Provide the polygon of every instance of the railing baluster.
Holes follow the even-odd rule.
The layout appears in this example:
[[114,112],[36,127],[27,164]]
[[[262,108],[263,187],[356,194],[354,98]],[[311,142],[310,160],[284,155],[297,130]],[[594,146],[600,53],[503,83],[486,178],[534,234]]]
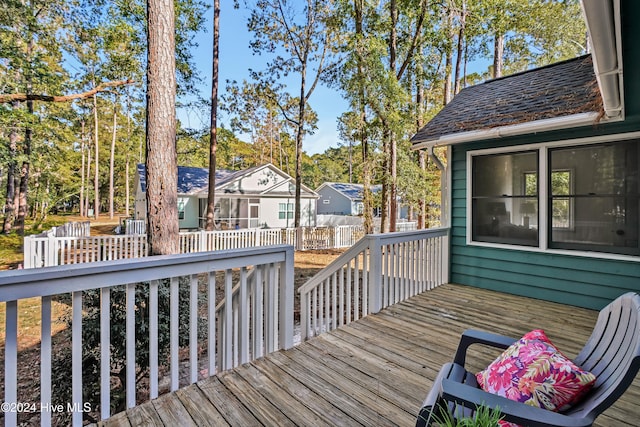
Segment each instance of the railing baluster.
[[192,273],[190,280],[190,310],[189,314],[190,318],[190,336],[189,340],[190,360],[190,382],[194,383],[198,381],[198,304],[198,276]]
[[228,269],[225,272],[225,279],[224,283],[225,289],[225,301],[224,324],[224,342],[222,350],[223,354],[223,369],[227,370],[232,368],[233,360],[233,340],[232,295],[232,270]]
[[239,360],[240,364],[246,364],[249,360],[249,310],[247,282],[247,271],[246,267],[242,267],[240,271],[240,279],[239,302],[238,304],[239,310],[238,314],[239,318]]
[[[18,301],[6,301],[5,335],[5,391],[4,402],[11,404],[17,404],[17,354],[18,344],[17,340],[18,306]],[[13,426],[17,425],[17,412],[13,411],[4,412],[6,426]]]
[[127,284],[125,288],[126,296],[126,400],[127,408],[133,408],[136,404],[136,381],[135,383],[136,371],[135,346],[136,342],[135,323],[135,284]]
[[[72,405],[76,408],[82,408],[83,395],[82,392],[82,322],[82,291],[77,291],[72,293]],[[72,415],[72,422],[74,426],[82,426],[83,422],[83,414],[81,410],[75,410]]]
[[263,309],[264,305],[263,270],[263,266],[255,268],[255,274],[254,278],[255,282],[253,295],[253,308],[254,306],[253,315],[254,325],[253,329],[254,333],[253,338],[253,358],[261,358],[264,354],[263,348],[264,346],[264,313]]
[[363,256],[363,262],[362,271],[363,269],[362,278],[362,315],[365,316],[369,314],[369,309],[368,300],[370,291],[368,277],[369,279],[369,256],[370,250],[366,249],[362,252]]
[[346,301],[347,306],[346,313],[347,319],[346,323],[349,324],[352,320],[352,309],[353,305],[352,296],[352,265],[351,267],[352,260],[349,260],[347,266],[347,270]]
[[339,325],[342,326],[345,324],[345,295],[344,297],[345,289],[345,278],[346,270],[344,266],[339,269]]
[[150,398],[153,399],[157,398],[159,394],[158,385],[159,366],[158,365],[158,300],[159,280],[152,280],[149,284],[149,331],[150,359],[149,363],[150,369]]
[[101,412],[101,419],[107,419],[110,415],[110,378],[111,374],[110,357],[110,331],[111,327],[110,320],[110,288],[106,287],[101,289],[100,302],[100,390]]
[[359,272],[360,274],[359,265],[360,257],[362,253],[355,257],[354,276],[354,320],[359,320],[359,309],[360,287]]
[[179,277],[171,277],[170,282],[170,360],[171,386],[171,391],[176,391],[179,387]]
[[339,314],[337,304],[337,272],[334,272],[332,276],[332,281],[331,279],[332,285],[331,294],[332,304],[331,304],[333,316],[332,317],[332,321],[333,329],[336,329],[338,324],[338,318]]
[[51,418],[50,405],[52,401],[52,395],[51,391],[52,385],[51,379],[52,371],[52,358],[51,335],[51,316],[52,312],[51,307],[52,296],[45,296],[41,298],[41,384],[40,407],[42,411],[41,416],[41,426],[51,426]]
[[216,287],[215,272],[209,272],[208,275],[207,285],[208,311],[208,354],[209,364],[208,373],[210,377],[216,373],[216,320]]

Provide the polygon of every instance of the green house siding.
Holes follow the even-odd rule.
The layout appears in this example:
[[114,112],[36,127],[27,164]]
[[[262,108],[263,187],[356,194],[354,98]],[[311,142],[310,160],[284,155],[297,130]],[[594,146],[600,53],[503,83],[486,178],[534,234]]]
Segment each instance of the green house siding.
[[457,145],[452,147],[451,247],[450,268],[452,282],[595,309],[600,309],[625,291],[640,291],[640,260],[615,260],[590,256],[582,256],[577,251],[576,256],[547,252],[534,252],[525,250],[467,245],[467,151],[573,139],[640,129],[638,122],[632,123],[626,122],[622,124],[551,133]]

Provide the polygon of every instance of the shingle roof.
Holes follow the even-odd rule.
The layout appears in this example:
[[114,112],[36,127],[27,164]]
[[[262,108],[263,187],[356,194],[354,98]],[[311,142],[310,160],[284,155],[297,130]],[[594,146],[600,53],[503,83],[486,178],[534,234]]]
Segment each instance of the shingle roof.
[[[324,184],[328,186],[343,194],[348,198],[352,200],[361,200],[363,197],[363,188],[364,188],[362,184],[344,183],[328,182]],[[381,190],[381,185],[376,185],[371,188],[372,193],[376,193]]]
[[465,132],[482,130],[534,121],[590,112],[602,113],[602,102],[590,54],[562,62],[485,82],[462,90],[425,126],[410,140],[414,143],[435,140],[442,136]]
[[[203,168],[178,166],[178,194],[192,194],[200,191],[208,187],[208,182],[209,172],[207,168]],[[251,168],[239,171],[233,171],[221,169],[216,170],[216,187],[221,186],[236,178],[237,176],[249,173],[256,168]],[[138,164],[137,168],[143,192],[146,192],[146,169],[145,164]]]

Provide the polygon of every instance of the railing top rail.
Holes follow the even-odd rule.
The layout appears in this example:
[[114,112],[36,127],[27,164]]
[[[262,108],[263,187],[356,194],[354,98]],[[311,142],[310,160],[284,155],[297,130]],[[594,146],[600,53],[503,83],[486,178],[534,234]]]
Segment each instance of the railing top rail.
[[293,257],[293,245],[275,245],[274,246],[244,249],[239,249],[150,257],[58,266],[35,269],[13,270],[0,272],[0,302],[100,288],[123,284],[162,279],[169,277],[184,276],[202,272],[243,267],[247,265],[263,264],[283,261],[288,257]]
[[447,236],[450,228],[440,227],[438,228],[401,232],[369,234],[360,239],[358,242],[337,258],[326,267],[311,278],[303,285],[298,290],[299,294],[303,294],[310,291],[321,282],[326,279],[365,249],[373,247],[373,245],[385,245],[426,238],[443,236]]

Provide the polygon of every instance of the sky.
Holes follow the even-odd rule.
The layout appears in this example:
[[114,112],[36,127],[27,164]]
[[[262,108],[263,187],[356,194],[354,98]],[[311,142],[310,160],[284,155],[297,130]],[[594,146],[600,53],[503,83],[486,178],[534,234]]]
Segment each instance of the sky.
[[[248,69],[263,70],[266,66],[267,57],[254,55],[249,46],[253,35],[248,31],[246,23],[250,13],[243,5],[238,9],[234,9],[231,1],[221,1],[220,26],[219,89],[222,95],[227,80],[235,80],[241,83],[243,79],[250,80]],[[303,150],[309,155],[323,152],[330,147],[337,147],[340,142],[337,129],[337,118],[348,109],[348,104],[337,90],[318,85],[309,100],[309,105],[318,115],[317,129],[313,135],[306,135],[303,144]],[[212,28],[213,10],[208,10],[207,15],[207,32],[198,34],[195,40],[199,46],[194,52],[195,62],[204,82],[199,87],[200,97],[209,98],[211,91],[212,49]],[[178,117],[183,127],[197,129],[208,128],[210,120],[209,111],[178,110]],[[219,110],[220,118],[217,125],[229,128],[229,115]],[[237,135],[244,140],[249,142],[247,135]]]

